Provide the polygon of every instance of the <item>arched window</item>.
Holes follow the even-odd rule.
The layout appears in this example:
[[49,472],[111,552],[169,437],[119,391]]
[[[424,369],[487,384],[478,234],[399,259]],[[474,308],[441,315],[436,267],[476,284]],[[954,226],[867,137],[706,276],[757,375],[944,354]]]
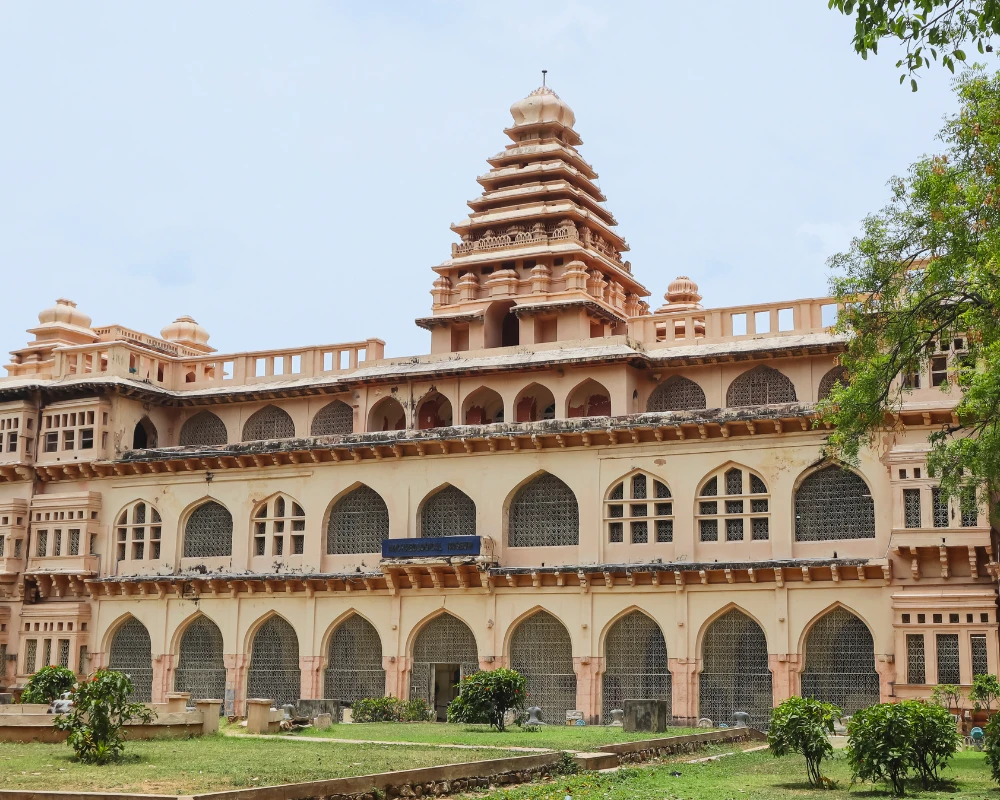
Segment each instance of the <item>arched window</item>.
[[375,553],[381,551],[381,542],[389,536],[389,519],[387,506],[382,498],[376,491],[365,485],[361,485],[340,498],[332,508],[327,527],[327,554],[346,554]]
[[532,422],[555,418],[555,401],[552,392],[541,384],[531,384],[520,392],[515,401],[515,422]]
[[510,650],[510,667],[525,676],[527,681],[526,706],[537,705],[543,709],[543,719],[549,723],[560,723],[565,720],[566,711],[576,708],[576,680],[570,636],[564,625],[552,615],[544,611],[539,611],[520,623],[511,637]]
[[847,371],[843,366],[837,366],[827,372],[820,381],[818,392],[818,400],[821,401],[828,398],[835,384],[839,383],[840,385],[845,386],[848,384]]
[[795,537],[797,541],[810,541],[875,538],[874,505],[870,490],[864,480],[855,473],[836,465],[831,465],[813,473],[803,480],[795,495]]
[[568,485],[553,475],[545,473],[533,479],[519,489],[510,504],[508,543],[512,547],[555,546],[576,545],[579,540],[579,513],[577,499]]
[[406,416],[402,405],[393,397],[387,397],[376,403],[369,414],[368,431],[379,431],[402,430],[406,428]]
[[180,642],[177,667],[175,673],[175,692],[190,692],[192,700],[207,699],[224,699],[226,686],[226,667],[224,661],[222,633],[214,622],[205,616],[199,616],[188,625],[181,638]]
[[797,398],[792,381],[782,373],[770,366],[760,365],[740,374],[730,385],[727,392],[727,407],[734,407],[764,405],[795,402]]
[[314,436],[336,435],[349,434],[353,432],[354,424],[354,412],[351,406],[341,400],[335,400],[319,410],[312,420],[310,432]]
[[296,702],[300,699],[301,685],[301,672],[297,636],[292,626],[281,617],[273,616],[263,623],[255,634],[252,644],[247,679],[247,698],[271,698],[277,706]]
[[710,719],[716,724],[732,724],[734,712],[747,712],[754,727],[767,728],[773,704],[772,679],[769,667],[766,637],[760,626],[742,611],[733,608],[712,622],[705,634],[702,645],[703,668],[699,678],[699,715]]
[[603,705],[602,718],[610,722],[612,709],[623,709],[625,699],[645,698],[671,701],[671,675],[667,668],[668,660],[664,636],[658,624],[641,611],[635,610],[622,617],[613,624],[605,639],[605,670],[602,683]]
[[476,509],[475,504],[470,497],[456,487],[449,485],[434,494],[426,500],[421,511],[420,536],[427,537],[467,535],[476,535]]
[[133,691],[129,699],[134,702],[151,702],[153,673],[150,636],[147,629],[139,620],[131,617],[120,626],[114,633],[109,650],[108,669],[121,672],[129,676],[133,685]]
[[158,441],[157,430],[148,417],[143,417],[135,426],[133,433],[132,449],[144,449],[157,447]]
[[735,466],[727,469],[721,469],[704,481],[699,492],[696,510],[700,542],[717,542],[723,534],[726,541],[741,541],[748,537],[754,540],[769,540],[769,498],[767,486],[759,475],[741,467]]
[[215,446],[227,444],[228,436],[225,425],[219,417],[208,411],[201,411],[185,421],[181,428],[179,441],[181,446]]
[[222,505],[214,501],[208,501],[193,511],[189,517],[185,526],[183,558],[201,558],[232,556],[232,544],[233,522],[230,512]]
[[295,436],[294,424],[289,414],[282,409],[272,405],[268,405],[252,414],[244,423],[242,441],[254,441],[291,438]]
[[435,390],[423,399],[418,408],[417,415],[418,429],[424,430],[451,426],[453,421],[452,407],[449,399]]
[[673,541],[673,510],[670,490],[665,483],[650,475],[639,472],[615,484],[609,493],[604,505],[607,535],[609,543],[624,543],[626,527],[631,544],[644,544],[654,541],[658,543],[668,543]]
[[261,503],[253,512],[253,522],[254,556],[269,556],[302,555],[304,550],[305,513],[301,506],[291,498],[282,493]]
[[801,676],[802,696],[814,698],[837,705],[848,715],[880,701],[879,678],[875,669],[874,644],[872,634],[864,622],[846,609],[838,608],[827,613],[817,621],[808,634],[805,647],[805,668]]
[[[452,694],[451,689],[461,678],[479,671],[478,652],[474,635],[465,623],[453,616],[446,613],[429,622],[418,634],[414,641],[410,682],[410,698],[422,698],[435,707],[440,719],[444,719]],[[444,683],[438,682],[439,672]]]
[[[140,500],[129,505],[119,514],[115,528],[116,534],[116,553],[117,561],[130,560],[153,560],[161,558],[161,536],[162,528],[160,515],[156,508],[144,501]],[[79,554],[79,530],[75,531],[76,542],[73,541],[73,532],[71,528],[70,554]]]
[[466,425],[480,425],[504,422],[503,400],[499,393],[486,387],[481,387],[474,392],[466,399],[465,404],[464,420]]
[[597,416],[611,416],[611,405],[610,394],[604,386],[595,380],[588,379],[572,391],[567,401],[567,417],[571,418]]
[[702,388],[692,380],[679,375],[674,375],[659,384],[649,397],[646,411],[651,412],[658,412],[705,409],[707,405],[706,397]]
[[328,653],[328,664],[325,674],[324,697],[340,699],[342,703],[351,703],[365,698],[380,697],[385,694],[385,671],[382,665],[382,649],[380,637],[372,624],[355,613],[339,625],[330,638]]

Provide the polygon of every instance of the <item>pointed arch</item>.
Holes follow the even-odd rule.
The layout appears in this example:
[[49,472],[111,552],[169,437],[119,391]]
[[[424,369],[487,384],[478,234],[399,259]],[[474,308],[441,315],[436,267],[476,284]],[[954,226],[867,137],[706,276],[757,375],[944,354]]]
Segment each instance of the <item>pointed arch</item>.
[[466,623],[447,611],[442,611],[422,623],[412,637],[411,649],[412,665],[410,679],[410,697],[423,699],[433,706],[435,697],[434,685],[434,664],[458,664],[461,678],[479,671],[479,660],[477,644],[473,632]]
[[158,438],[157,429],[148,416],[143,416],[137,423],[133,430],[132,449],[145,449],[156,448],[158,444]]
[[291,416],[284,410],[274,405],[269,404],[255,412],[248,418],[243,427],[242,438],[243,442],[277,439],[293,438],[295,434],[295,427]]
[[233,518],[227,508],[213,499],[207,499],[195,507],[185,519],[182,558],[202,558],[225,557],[232,555]]
[[713,470],[700,481],[694,510],[701,542],[760,540],[769,540],[770,499],[767,484],[759,473],[735,462],[730,461]]
[[381,551],[381,542],[389,536],[389,517],[387,505],[379,493],[365,484],[359,484],[335,500],[329,512],[327,526],[327,554],[348,554],[375,553]]
[[247,675],[247,698],[271,698],[277,706],[297,702],[301,695],[301,674],[298,637],[292,625],[280,615],[273,612],[257,625],[250,649],[250,660]]
[[504,406],[502,396],[493,389],[485,386],[481,386],[468,395],[463,405],[462,419],[466,425],[481,425],[504,422]]
[[515,398],[514,422],[532,422],[555,418],[555,400],[552,391],[540,383],[531,383],[520,391]]
[[699,716],[711,718],[715,723],[731,724],[735,711],[746,711],[755,727],[766,729],[773,704],[772,676],[770,671],[766,636],[760,624],[739,607],[731,606],[705,625],[700,649],[702,670],[699,676]]
[[417,411],[417,427],[422,430],[435,428],[448,427],[453,424],[453,414],[451,401],[443,394],[435,390],[430,392],[420,401]]
[[328,657],[324,685],[325,690],[324,697],[340,699],[343,703],[352,703],[363,698],[384,696],[385,690],[385,671],[382,664],[382,642],[377,630],[371,622],[354,611],[336,625],[328,641],[327,652]]
[[576,707],[576,683],[571,638],[564,624],[548,611],[538,610],[516,625],[510,637],[510,667],[526,676],[527,684],[526,705],[534,705],[543,708],[543,718],[550,723],[559,723],[565,720],[565,712]]
[[793,382],[777,369],[762,364],[744,372],[732,381],[727,391],[727,407],[739,407],[796,402],[796,394]]
[[575,545],[579,543],[579,511],[577,499],[571,488],[559,478],[547,472],[542,472],[521,485],[514,494],[509,506],[508,527],[508,546],[513,547],[556,546]]
[[815,541],[861,539],[873,539],[875,535],[874,499],[867,482],[857,473],[838,464],[829,464],[804,474],[795,491],[795,541]]
[[477,535],[476,504],[466,493],[451,484],[446,484],[424,500],[420,510],[420,537]]
[[306,515],[301,505],[289,495],[279,492],[272,495],[256,504],[251,513],[252,557],[284,557],[304,554]]
[[608,543],[625,543],[627,534],[630,544],[667,543],[673,542],[673,502],[671,492],[665,481],[645,471],[635,470],[613,482],[606,494],[604,505],[604,521]]
[[393,396],[380,399],[372,408],[368,417],[367,431],[371,432],[397,430],[404,430],[406,426],[406,415],[402,404]]
[[846,368],[842,366],[835,366],[826,373],[820,381],[818,389],[818,395],[817,400],[820,401],[827,399],[835,385],[839,383],[842,386],[848,386],[848,376]]
[[151,702],[153,673],[150,635],[145,625],[132,615],[128,615],[114,630],[108,650],[108,669],[118,671],[128,675],[134,687],[129,699],[135,702]]
[[832,703],[843,709],[844,713],[850,715],[861,709],[880,702],[879,676],[875,668],[874,640],[870,629],[860,617],[839,603],[821,614],[809,627],[804,646],[805,666],[801,676],[801,695]]
[[[143,499],[139,499],[130,503],[120,510],[115,518],[115,553],[116,561],[134,560],[157,560],[161,558],[162,533],[162,519],[159,511],[153,504]],[[71,528],[68,551],[70,555],[84,555],[82,548],[89,547],[89,543],[80,542],[81,531]]]
[[202,411],[187,419],[182,425],[178,442],[182,446],[213,446],[226,445],[228,441],[228,433],[224,422],[214,413],[207,411]]
[[647,402],[646,412],[662,412],[684,410],[695,410],[707,408],[707,400],[703,388],[694,381],[680,375],[672,375],[658,385],[651,394]]
[[349,404],[340,400],[334,400],[320,409],[312,419],[310,431],[311,436],[342,435],[353,433],[354,427],[354,410]]
[[200,611],[189,619],[183,628],[177,647],[178,659],[174,679],[174,690],[178,692],[190,692],[192,700],[207,699],[225,699],[226,681],[226,668],[224,660],[224,647],[222,633],[216,623]]
[[569,394],[567,398],[566,416],[569,418],[599,416],[612,416],[610,393],[604,385],[592,378],[588,378],[576,386]]
[[611,708],[623,709],[624,699],[646,698],[664,700],[672,705],[672,681],[668,666],[666,642],[661,628],[653,618],[641,609],[634,607],[622,614],[607,627],[603,638],[604,670],[602,681],[602,717],[606,722],[611,719]]

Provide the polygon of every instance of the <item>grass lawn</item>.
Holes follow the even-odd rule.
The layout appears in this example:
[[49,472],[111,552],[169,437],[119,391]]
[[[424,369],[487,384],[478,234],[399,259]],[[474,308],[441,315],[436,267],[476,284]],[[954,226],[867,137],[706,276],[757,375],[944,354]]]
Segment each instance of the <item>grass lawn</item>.
[[497,751],[361,744],[276,742],[272,739],[244,739],[218,735],[194,739],[164,739],[127,743],[124,762],[103,766],[89,766],[72,761],[72,751],[67,744],[36,744],[0,743],[0,789],[71,790],[95,791],[110,790],[165,794],[183,794],[317,780],[495,758],[500,755]]
[[484,746],[511,746],[558,749],[586,750],[600,745],[705,731],[691,728],[671,728],[665,733],[625,733],[623,729],[600,726],[545,726],[533,731],[512,727],[502,733],[492,731],[487,725],[471,725],[444,723],[372,723],[368,724],[337,724],[323,731],[305,730],[301,735],[343,739],[383,741],[416,742],[435,744],[462,744]]
[[[648,768],[630,768],[611,773],[586,773],[494,792],[487,795],[471,795],[479,800],[561,800],[568,795],[575,800],[728,800],[790,800],[794,798],[824,798],[828,800],[847,800],[854,798],[890,797],[884,784],[860,784],[851,789],[849,771],[842,751],[838,751],[834,760],[824,763],[824,774],[838,782],[838,787],[832,791],[811,789],[806,782],[804,760],[797,755],[777,759],[762,751],[731,756],[700,764],[685,764],[691,756],[677,757],[670,763]],[[953,759],[951,767],[942,773],[950,784],[937,791],[922,792],[916,783],[907,789],[907,796],[923,798],[1000,798],[1000,789],[992,782],[982,753],[961,752]],[[719,747],[704,751],[705,755],[725,749]]]

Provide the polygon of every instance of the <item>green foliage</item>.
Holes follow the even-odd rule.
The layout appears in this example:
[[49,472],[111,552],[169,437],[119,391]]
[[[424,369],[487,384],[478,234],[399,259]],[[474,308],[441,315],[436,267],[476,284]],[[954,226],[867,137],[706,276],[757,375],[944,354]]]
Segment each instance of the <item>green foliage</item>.
[[70,698],[75,705],[69,714],[56,716],[53,723],[55,729],[69,732],[68,744],[72,747],[80,761],[91,764],[104,764],[119,759],[124,749],[126,733],[123,726],[130,721],[147,724],[155,718],[155,713],[142,703],[130,702],[129,697],[134,689],[129,676],[117,671],[101,669],[87,679],[82,679],[75,685]]
[[991,771],[991,777],[995,782],[1000,783],[1000,714],[991,716],[984,730],[985,736],[984,749],[985,755],[985,759],[989,766]]
[[400,717],[401,721],[410,722],[423,722],[429,719],[432,710],[428,702],[421,698],[415,698],[403,703],[403,705]]
[[352,704],[352,720],[357,723],[426,721],[429,717],[430,707],[426,701],[419,698],[407,701],[394,697],[363,698]]
[[515,670],[501,668],[495,670],[478,672],[467,676],[459,683],[460,694],[448,707],[448,722],[484,723],[499,731],[505,731],[505,715],[508,710],[523,711],[526,694],[526,678]]
[[900,78],[900,84],[910,75],[911,90],[916,91],[917,85],[914,76],[920,68],[929,68],[932,63],[940,63],[954,73],[956,62],[966,62],[966,54],[962,48],[967,42],[975,46],[980,54],[992,51],[991,37],[1000,33],[1000,4],[994,0],[829,0],[829,7],[855,19],[854,48],[865,60],[869,53],[877,54],[879,42],[884,39],[895,39],[906,46],[906,56],[895,63],[897,67],[906,67]]
[[[826,455],[856,464],[861,447],[880,445],[888,418],[898,411],[909,392],[898,377],[925,369],[938,346],[960,338],[965,352],[949,358],[948,379],[942,389],[960,391],[953,422],[930,434],[929,472],[939,479],[943,491],[967,509],[986,502],[987,496],[1000,490],[1000,74],[990,75],[975,67],[954,81],[961,110],[947,119],[938,137],[946,146],[945,152],[913,163],[906,177],[893,179],[890,205],[864,220],[864,233],[853,241],[850,250],[829,259],[835,274],[830,287],[844,305],[837,328],[851,337],[841,361],[847,372],[848,386],[837,386],[820,406],[823,422],[835,426],[827,441]],[[977,494],[977,487],[986,482],[986,492]]]
[[910,699],[900,704],[906,708],[913,748],[912,765],[920,778],[923,788],[928,789],[939,781],[939,772],[954,755],[961,741],[955,721],[947,709],[935,704]]
[[566,751],[561,751],[559,761],[552,770],[557,774],[566,775],[573,775],[579,773],[580,769],[574,753]]
[[38,704],[47,704],[60,697],[66,692],[71,691],[76,681],[76,677],[70,669],[59,666],[46,666],[34,673],[29,679],[21,698],[21,703]]
[[793,752],[805,756],[808,779],[811,785],[818,788],[825,786],[820,767],[823,759],[832,756],[833,750],[827,735],[833,732],[835,722],[841,718],[843,713],[839,707],[812,698],[792,697],[782,702],[773,712],[767,738],[770,751],[776,758]]
[[994,704],[1000,702],[1000,680],[995,674],[981,674],[973,676],[973,684],[968,696],[974,703],[975,709],[979,711],[983,710],[992,711]]
[[942,707],[947,710],[958,707],[963,693],[960,686],[948,684],[939,684],[934,687],[931,696],[931,702]]
[[889,783],[894,794],[902,795],[913,757],[913,743],[908,728],[908,711],[902,704],[877,704],[854,713],[848,726],[848,742],[846,754],[854,780],[873,782],[883,780]]

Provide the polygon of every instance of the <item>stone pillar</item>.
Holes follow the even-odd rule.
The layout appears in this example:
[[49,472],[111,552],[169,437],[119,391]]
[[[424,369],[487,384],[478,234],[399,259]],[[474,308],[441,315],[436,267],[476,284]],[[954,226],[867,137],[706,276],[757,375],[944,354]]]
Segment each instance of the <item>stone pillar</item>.
[[189,692],[169,692],[165,694],[165,700],[167,707],[167,713],[185,712],[187,710],[188,702],[191,696]]
[[[583,711],[584,719],[591,723],[596,722],[601,710],[598,698],[602,663],[602,659],[595,657],[574,657],[574,670],[577,678],[576,697],[576,710]],[[565,720],[557,720],[543,717],[543,720],[551,724],[565,725]]]
[[202,735],[210,735],[218,732],[219,728],[220,710],[223,700],[221,699],[204,699],[195,701],[196,708],[202,715]]
[[323,697],[323,669],[325,658],[321,656],[300,656],[301,681],[300,694],[301,699],[318,699]]
[[251,698],[247,700],[247,716],[248,722],[247,729],[247,733],[254,734],[263,734],[268,732],[270,714],[271,700],[263,698]]
[[672,715],[675,720],[694,724],[698,717],[698,680],[699,660],[694,658],[668,658],[668,667],[671,677]]
[[249,659],[246,654],[224,654],[224,664],[226,668],[226,685],[224,703],[224,707],[226,715],[237,715],[242,716],[245,710],[238,701],[245,696],[245,677],[246,669]]
[[893,654],[877,654],[875,658],[875,668],[879,677],[880,699],[881,703],[890,702],[894,695],[894,685],[896,681],[896,666]]
[[106,667],[106,653],[98,651],[96,652],[89,653],[89,668],[91,672]]
[[166,702],[166,695],[171,687],[168,683],[172,678],[172,665],[173,657],[170,653],[153,656],[152,665],[152,684],[151,701],[154,703],[162,703]]
[[487,656],[478,658],[479,667],[481,671],[492,671],[501,668],[503,665],[501,659],[494,657]]
[[410,665],[410,657],[383,656],[383,665],[386,675],[386,686],[385,690],[386,696],[392,696],[404,699],[408,698],[407,689],[407,682]]
[[768,658],[770,670],[772,674],[772,682],[773,706],[777,706],[781,702],[799,693],[800,677],[799,672],[803,666],[801,654],[769,654]]

